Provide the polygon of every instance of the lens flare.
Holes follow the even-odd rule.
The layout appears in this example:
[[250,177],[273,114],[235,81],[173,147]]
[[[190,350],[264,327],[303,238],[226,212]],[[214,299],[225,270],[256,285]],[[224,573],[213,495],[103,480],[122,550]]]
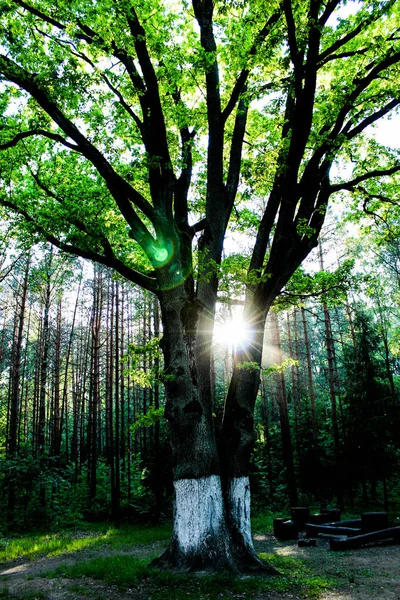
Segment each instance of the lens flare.
[[167,249],[165,248],[158,248],[160,249],[156,249],[154,253],[154,258],[157,262],[161,263],[165,263],[167,261],[168,257],[169,254]]
[[214,342],[217,344],[229,347],[234,347],[245,346],[251,342],[251,331],[248,325],[239,317],[232,318],[224,322],[216,322],[214,329]]

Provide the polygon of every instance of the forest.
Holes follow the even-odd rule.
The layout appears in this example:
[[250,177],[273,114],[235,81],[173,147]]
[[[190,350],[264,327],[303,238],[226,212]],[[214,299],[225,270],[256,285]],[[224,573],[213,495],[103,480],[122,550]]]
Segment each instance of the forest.
[[[173,478],[166,420],[163,361],[159,346],[162,333],[158,304],[153,296],[104,268],[72,258],[44,245],[27,250],[17,244],[11,252],[4,246],[2,257],[1,308],[1,425],[2,529],[22,531],[40,525],[71,526],[86,519],[161,523],[172,519]],[[374,223],[370,217],[363,219],[363,225],[346,237],[343,219],[332,223],[326,239],[277,300],[266,324],[261,383],[255,410],[256,443],[250,473],[254,512],[282,511],[286,507],[299,505],[397,508],[399,501],[399,365],[398,264],[400,253],[398,240],[387,227],[388,213],[384,225]],[[217,429],[221,427],[225,397],[231,376],[237,345],[244,343],[247,334],[240,317],[241,307],[223,302],[218,311],[213,345],[214,415]],[[228,261],[241,261],[232,253]],[[367,248],[358,259],[360,247]]]
[[398,1],[290,0],[215,0],[97,1],[0,0],[0,323],[0,504],[0,532],[10,535],[39,529],[53,531],[92,523],[172,525],[171,541],[152,565],[162,569],[275,575],[273,561],[254,550],[250,517],[285,513],[292,506],[339,507],[342,511],[383,510],[394,515],[400,506],[399,146],[395,135],[400,101],[400,7]]

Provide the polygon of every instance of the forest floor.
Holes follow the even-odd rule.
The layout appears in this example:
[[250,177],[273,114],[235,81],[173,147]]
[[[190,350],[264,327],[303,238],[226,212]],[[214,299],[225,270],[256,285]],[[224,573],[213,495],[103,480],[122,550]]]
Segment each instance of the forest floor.
[[254,538],[257,551],[266,558],[271,560],[282,574],[281,578],[272,578],[268,582],[251,579],[234,581],[226,577],[194,577],[149,571],[146,565],[150,559],[160,554],[166,544],[165,539],[114,548],[88,543],[92,540],[96,541],[96,534],[91,531],[77,531],[73,535],[88,545],[77,551],[59,548],[55,555],[50,552],[37,556],[41,546],[36,546],[36,551],[3,561],[0,565],[0,598],[14,598],[18,600],[182,600],[186,599],[207,600],[239,599],[244,600],[294,600],[306,598],[325,600],[400,600],[400,549],[398,545],[384,545],[346,552],[331,552],[327,540],[318,540],[317,548],[299,548],[295,542],[278,542],[270,532],[256,534]]

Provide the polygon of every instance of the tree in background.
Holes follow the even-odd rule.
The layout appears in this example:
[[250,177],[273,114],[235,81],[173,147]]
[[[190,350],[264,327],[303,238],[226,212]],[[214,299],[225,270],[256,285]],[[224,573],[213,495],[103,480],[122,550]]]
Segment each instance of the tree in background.
[[[320,0],[261,3],[249,0],[230,5],[223,1],[197,0],[182,6],[164,2],[101,2],[50,3],[46,1],[8,0],[1,2],[2,20],[0,71],[4,86],[1,96],[1,204],[14,214],[21,227],[67,252],[102,263],[157,296],[161,309],[168,418],[173,455],[176,502],[173,538],[159,564],[196,568],[231,568],[243,571],[264,568],[253,549],[250,528],[249,458],[255,442],[253,415],[259,383],[265,320],[272,303],[317,241],[330,196],[339,190],[379,189],[380,179],[397,174],[400,168],[395,152],[379,151],[374,140],[366,138],[360,151],[360,139],[367,127],[394,110],[400,102],[399,79],[398,2],[365,2],[343,20],[340,11],[345,2]],[[238,350],[224,409],[222,428],[217,447],[213,417],[213,390],[211,342],[224,240],[233,219],[246,220],[256,239],[246,266],[244,315],[249,329],[249,343]],[[358,159],[350,179],[331,181],[332,163],[348,158]]]

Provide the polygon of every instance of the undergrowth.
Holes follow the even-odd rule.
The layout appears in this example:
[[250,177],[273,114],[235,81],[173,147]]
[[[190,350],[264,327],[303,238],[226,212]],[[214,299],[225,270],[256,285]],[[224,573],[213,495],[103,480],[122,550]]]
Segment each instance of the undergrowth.
[[116,585],[122,591],[145,584],[149,591],[149,596],[154,600],[181,600],[194,597],[198,600],[216,600],[220,598],[232,599],[244,594],[250,599],[261,592],[276,591],[291,591],[309,598],[318,598],[322,590],[326,589],[331,584],[327,579],[314,576],[310,570],[299,560],[274,554],[260,554],[261,558],[267,561],[275,567],[280,575],[273,577],[258,576],[235,578],[230,574],[200,575],[162,571],[148,566],[149,556],[145,561],[128,555],[119,555],[97,558],[70,566],[61,566],[54,571],[47,573],[49,577],[64,577],[80,579],[86,577],[100,580],[109,585]]
[[78,529],[43,535],[38,534],[34,535],[19,536],[18,538],[0,539],[0,563],[22,557],[32,560],[42,556],[52,557],[88,549],[100,548],[121,549],[148,544],[157,541],[168,540],[171,534],[171,525],[162,525],[158,527],[148,527],[127,525],[117,528],[104,525],[88,526],[83,530]]

